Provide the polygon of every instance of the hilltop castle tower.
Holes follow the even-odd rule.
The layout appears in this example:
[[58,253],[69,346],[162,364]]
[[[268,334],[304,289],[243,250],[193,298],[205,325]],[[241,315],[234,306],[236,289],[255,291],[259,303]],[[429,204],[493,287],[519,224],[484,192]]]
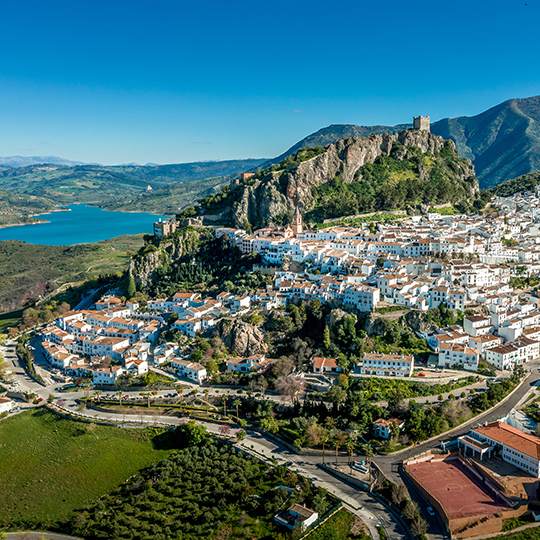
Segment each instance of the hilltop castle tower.
[[297,236],[303,233],[303,221],[302,216],[299,210],[298,205],[293,216],[293,222],[292,227],[294,236]]
[[423,117],[425,116],[419,116],[417,117],[413,117],[413,129],[423,131],[430,131],[430,118],[429,116]]

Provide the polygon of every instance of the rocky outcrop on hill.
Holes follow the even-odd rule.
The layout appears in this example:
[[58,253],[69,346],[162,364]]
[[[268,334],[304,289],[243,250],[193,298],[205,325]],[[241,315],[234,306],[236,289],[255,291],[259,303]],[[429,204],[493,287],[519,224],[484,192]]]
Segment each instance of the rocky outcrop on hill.
[[220,320],[214,327],[212,336],[221,338],[225,346],[232,352],[240,356],[248,356],[266,352],[267,348],[264,338],[263,332],[257,327],[238,319],[225,318]]
[[438,326],[433,323],[428,321],[425,312],[415,311],[411,310],[404,315],[404,322],[415,332],[422,332],[429,333],[437,330]]
[[145,287],[152,283],[156,280],[159,270],[173,264],[181,258],[197,252],[202,238],[207,238],[213,235],[211,230],[204,228],[192,228],[188,227],[178,231],[175,236],[168,240],[160,242],[159,247],[151,244],[140,250],[139,253],[130,260],[129,273],[133,277],[138,288]]
[[[239,226],[245,225],[246,221],[256,226],[262,226],[274,221],[283,221],[283,217],[291,214],[297,205],[303,213],[313,208],[315,202],[313,188],[330,182],[339,176],[345,184],[363,181],[361,169],[368,163],[373,163],[380,156],[392,156],[398,160],[409,159],[420,151],[422,154],[437,155],[444,151],[452,157],[452,173],[455,178],[467,182],[467,189],[473,197],[478,191],[478,184],[471,161],[458,158],[454,143],[433,135],[426,131],[409,130],[391,134],[375,134],[363,139],[353,137],[345,138],[327,146],[325,152],[285,170],[260,173],[247,185],[241,185],[235,188],[240,190],[233,212],[235,224]],[[419,179],[430,181],[430,173],[427,167],[420,165],[418,173]]]
[[352,317],[354,320],[356,325],[357,320],[357,316],[353,313],[342,310],[344,309],[337,308],[332,310],[328,316],[326,321],[331,333],[332,337],[334,337],[334,325],[343,319]]

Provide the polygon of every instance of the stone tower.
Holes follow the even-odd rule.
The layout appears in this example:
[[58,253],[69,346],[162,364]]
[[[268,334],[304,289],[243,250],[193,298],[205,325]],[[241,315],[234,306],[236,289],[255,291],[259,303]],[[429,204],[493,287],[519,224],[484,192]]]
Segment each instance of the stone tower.
[[416,117],[413,117],[413,128],[416,130],[426,131],[430,132],[430,118],[429,116],[423,117],[425,116],[420,116]]
[[297,206],[294,214],[293,217],[293,222],[292,226],[293,232],[295,236],[302,234],[303,230],[303,219],[298,207]]

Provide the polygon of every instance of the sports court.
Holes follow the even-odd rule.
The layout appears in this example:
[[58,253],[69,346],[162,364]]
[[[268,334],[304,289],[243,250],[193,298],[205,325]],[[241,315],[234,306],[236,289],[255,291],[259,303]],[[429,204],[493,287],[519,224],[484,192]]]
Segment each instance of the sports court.
[[492,514],[509,509],[504,501],[498,497],[478,478],[455,456],[444,460],[413,462],[408,467],[408,472],[411,476],[440,502],[447,512],[450,518],[455,518],[481,514]]

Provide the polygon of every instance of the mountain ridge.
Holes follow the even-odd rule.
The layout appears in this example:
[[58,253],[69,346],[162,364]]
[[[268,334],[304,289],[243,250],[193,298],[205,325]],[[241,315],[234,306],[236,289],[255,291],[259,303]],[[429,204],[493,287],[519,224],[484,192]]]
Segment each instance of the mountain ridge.
[[[460,156],[472,160],[481,188],[488,188],[521,175],[540,170],[540,95],[527,98],[511,98],[476,115],[441,119],[431,124],[431,132],[455,143]],[[411,124],[363,126],[351,124],[332,124],[305,137],[279,156],[260,165],[256,170],[260,170],[278,162],[295,153],[300,148],[310,146],[325,146],[343,138],[354,136],[361,138],[374,134],[393,133],[410,128]]]

